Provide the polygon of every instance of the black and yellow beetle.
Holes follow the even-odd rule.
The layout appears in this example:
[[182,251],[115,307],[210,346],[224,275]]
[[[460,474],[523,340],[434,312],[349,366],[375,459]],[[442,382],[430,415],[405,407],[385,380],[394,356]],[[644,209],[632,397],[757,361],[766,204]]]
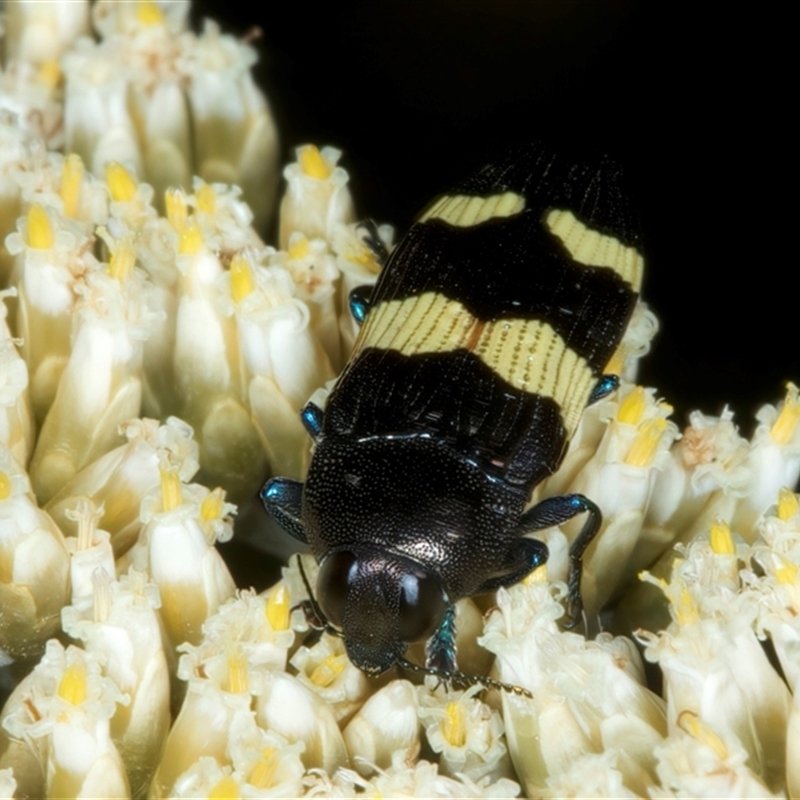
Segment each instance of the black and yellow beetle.
[[353,354],[322,410],[310,404],[302,413],[316,445],[305,484],[280,477],[268,481],[261,493],[266,508],[287,531],[310,546],[320,566],[316,592],[321,611],[341,631],[350,660],[368,674],[379,674],[404,659],[407,644],[428,639],[428,671],[449,676],[455,668],[453,604],[459,599],[513,584],[547,560],[547,545],[526,535],[587,512],[585,524],[571,547],[570,599],[572,616],[580,615],[581,556],[602,521],[597,505],[581,495],[554,496],[525,511],[533,488],[558,468],[585,406],[612,390],[617,381],[605,371],[621,341],[636,303],[642,272],[639,237],[616,164],[604,157],[581,163],[566,160],[532,144],[484,168],[429,205],[391,255],[374,290]]

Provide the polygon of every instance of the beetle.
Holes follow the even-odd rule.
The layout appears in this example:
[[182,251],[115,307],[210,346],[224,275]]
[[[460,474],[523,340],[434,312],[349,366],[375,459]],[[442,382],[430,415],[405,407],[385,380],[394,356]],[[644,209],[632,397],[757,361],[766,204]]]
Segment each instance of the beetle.
[[455,669],[454,602],[518,582],[548,558],[547,544],[526,535],[586,513],[584,525],[570,547],[569,608],[574,623],[581,614],[581,556],[601,525],[601,512],[589,498],[575,494],[547,498],[526,510],[533,488],[558,468],[585,407],[614,389],[619,381],[605,370],[621,342],[637,300],[643,268],[638,229],[616,164],[603,155],[574,163],[534,142],[486,166],[428,205],[390,256],[368,302],[354,300],[356,317],[365,315],[352,355],[322,408],[309,403],[300,414],[315,444],[305,484],[281,477],[269,480],[260,493],[265,507],[290,534],[309,545],[320,566],[315,593],[323,615],[341,632],[350,660],[368,675],[378,675],[396,664],[407,665],[404,653],[410,643],[427,640],[427,671],[448,677]]

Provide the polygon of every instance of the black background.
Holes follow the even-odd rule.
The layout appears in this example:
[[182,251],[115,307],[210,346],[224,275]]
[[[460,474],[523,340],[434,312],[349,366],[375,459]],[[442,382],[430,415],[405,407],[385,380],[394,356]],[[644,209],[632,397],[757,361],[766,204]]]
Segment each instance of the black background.
[[758,15],[758,7],[721,14],[695,4],[624,0],[374,0],[329,4],[325,15],[300,2],[245,4],[208,0],[194,4],[195,22],[205,15],[219,20],[224,29],[241,35],[260,28],[258,82],[267,91],[282,132],[285,159],[299,143],[340,146],[360,214],[393,223],[401,234],[422,205],[449,184],[516,142],[539,138],[565,152],[591,147],[606,151],[623,164],[635,191],[644,229],[647,270],[644,295],[661,320],[661,331],[639,377],[674,405],[679,425],[693,407],[715,415],[729,402],[746,434],[755,408],[782,396],[784,379],[800,380],[800,365],[795,344],[798,254],[794,229],[794,129],[787,119],[796,94],[781,47],[783,20]]

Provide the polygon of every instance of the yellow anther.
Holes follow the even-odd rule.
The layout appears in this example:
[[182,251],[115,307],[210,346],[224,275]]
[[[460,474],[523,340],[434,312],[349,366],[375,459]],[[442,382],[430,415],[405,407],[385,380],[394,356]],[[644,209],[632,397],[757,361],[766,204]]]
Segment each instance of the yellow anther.
[[188,216],[188,212],[185,194],[180,188],[170,188],[165,191],[165,206],[167,218],[173,228],[176,232],[181,233],[186,227]]
[[726,760],[729,755],[728,750],[721,738],[702,722],[697,714],[691,711],[685,710],[679,714],[677,721],[678,727],[682,729],[696,740],[712,749],[720,760]]
[[171,469],[160,468],[160,474],[162,497],[162,508],[165,512],[174,510],[182,504],[182,495],[181,482],[177,470]]
[[279,584],[269,595],[267,600],[265,612],[267,620],[272,630],[277,632],[288,630],[290,619],[290,595],[288,587],[284,584]]
[[133,270],[136,260],[136,254],[134,249],[132,237],[126,237],[117,243],[110,257],[108,271],[110,275],[121,282],[127,279]]
[[783,405],[777,418],[772,427],[771,432],[773,439],[780,445],[786,445],[790,441],[794,434],[800,415],[800,402],[798,399],[798,387],[791,382],[788,382],[786,396]]
[[11,480],[7,473],[0,471],[0,500],[5,500],[11,496],[12,488]]
[[212,187],[208,184],[203,184],[195,193],[196,208],[199,212],[211,214],[215,213],[216,209],[216,193]]
[[218,782],[209,792],[207,796],[209,800],[240,800],[240,796],[239,787],[235,779],[229,775],[225,775]]
[[774,575],[779,584],[788,585],[794,585],[797,577],[798,567],[791,562],[785,559],[781,559],[781,564],[775,567],[774,571]]
[[84,171],[84,165],[79,155],[72,153],[66,157],[63,166],[61,184],[59,193],[64,205],[64,214],[71,218],[77,218],[80,206],[80,197]]
[[252,785],[260,789],[265,789],[273,786],[275,774],[279,761],[276,748],[265,748],[262,753],[262,756],[254,765],[247,782]]
[[666,420],[659,418],[646,421],[641,426],[635,440],[624,460],[626,464],[642,468],[650,465],[667,427]]
[[82,660],[76,659],[65,670],[58,687],[58,695],[73,706],[78,706],[86,700],[87,694],[87,688],[86,684],[87,680],[85,664]]
[[200,516],[203,522],[208,522],[220,519],[222,517],[224,506],[225,492],[222,488],[217,487],[208,494],[201,503],[200,510]]
[[314,668],[309,677],[313,684],[324,688],[330,686],[343,670],[345,665],[345,656],[341,655],[331,655],[326,658]]
[[686,625],[696,623],[699,619],[699,613],[694,599],[684,585],[680,590],[679,595],[673,598],[673,607],[677,622],[681,625]]
[[442,727],[442,732],[446,740],[454,747],[463,747],[466,741],[466,730],[463,707],[458,702],[451,702],[447,704],[445,711],[446,713]]
[[299,154],[299,161],[302,171],[309,177],[320,180],[325,180],[329,178],[332,172],[332,168],[322,155],[317,147],[313,145],[309,145],[300,149]]
[[302,235],[294,238],[288,249],[288,255],[289,259],[294,260],[302,259],[308,256],[310,251],[310,247],[308,239]]
[[118,162],[109,162],[106,166],[106,181],[113,201],[120,202],[129,202],[135,198],[137,190],[137,182],[124,166]]
[[55,235],[47,213],[43,207],[38,202],[31,205],[27,215],[27,245],[33,249],[42,250],[53,248]]
[[718,555],[735,555],[735,549],[729,525],[722,519],[718,517],[712,523],[709,530],[709,539],[711,547],[714,553]]
[[787,521],[796,515],[800,507],[797,496],[788,487],[783,487],[779,490],[777,510],[777,515],[780,520]]
[[238,304],[246,297],[254,291],[255,287],[255,283],[250,264],[247,259],[239,253],[232,258],[230,266],[231,294],[234,302]]
[[36,80],[39,84],[47,87],[53,89],[58,86],[61,79],[62,74],[58,60],[54,59],[49,59],[42,62],[39,67],[37,73]]
[[638,425],[646,408],[646,396],[644,388],[640,386],[636,386],[622,401],[619,406],[617,413],[617,419],[619,422],[633,425]]
[[529,586],[533,584],[543,584],[548,582],[547,563],[541,565],[528,574],[522,581],[524,585]]
[[152,0],[142,0],[137,4],[136,14],[138,22],[143,26],[150,26],[164,24],[164,17],[162,12],[157,3]]
[[244,694],[248,692],[250,687],[247,661],[243,654],[236,652],[228,655],[228,691],[233,694]]
[[185,255],[193,255],[198,253],[203,243],[203,236],[201,230],[194,221],[190,219],[183,231],[180,232],[179,253]]
[[620,375],[623,370],[628,348],[621,345],[615,352],[604,369],[603,368],[603,373],[609,375]]

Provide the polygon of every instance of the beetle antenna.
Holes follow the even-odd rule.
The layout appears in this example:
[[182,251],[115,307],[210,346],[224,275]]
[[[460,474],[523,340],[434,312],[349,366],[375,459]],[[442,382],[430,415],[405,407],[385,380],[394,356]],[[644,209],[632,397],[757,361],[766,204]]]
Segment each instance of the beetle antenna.
[[334,627],[328,620],[319,606],[315,598],[303,564],[302,557],[298,553],[297,561],[300,574],[308,595],[308,599],[294,607],[303,607],[306,615],[306,619],[310,626],[317,630],[322,630],[333,636],[343,638],[343,633]]
[[532,699],[533,695],[530,691],[517,685],[504,683],[482,675],[473,675],[460,672],[452,672],[435,668],[421,666],[410,661],[404,657],[399,657],[396,662],[404,669],[440,678],[445,681],[470,686],[478,683],[485,689],[496,689]]

